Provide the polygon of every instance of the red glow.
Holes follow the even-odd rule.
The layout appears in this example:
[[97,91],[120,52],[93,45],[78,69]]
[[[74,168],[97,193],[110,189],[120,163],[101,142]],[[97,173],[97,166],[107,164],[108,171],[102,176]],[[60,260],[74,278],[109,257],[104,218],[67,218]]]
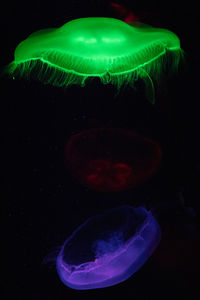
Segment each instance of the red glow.
[[114,163],[110,161],[104,160],[95,160],[90,162],[88,170],[88,175],[86,176],[86,180],[91,188],[96,190],[96,189],[103,192],[103,191],[107,190],[107,191],[111,190],[116,192],[121,190],[125,188],[129,177],[130,177],[132,170],[132,169],[129,165],[122,163]]
[[111,2],[110,5],[116,12],[117,13],[117,17],[118,17],[128,24],[132,22],[138,22],[139,20],[139,18],[131,11],[127,8],[117,3]]
[[117,192],[135,187],[150,178],[157,169],[161,160],[161,149],[158,144],[149,139],[146,138],[139,135],[133,130],[120,129],[100,129],[94,129],[86,130],[71,137],[67,143],[65,153],[67,165],[73,174],[79,181],[83,185],[91,189],[102,192]]

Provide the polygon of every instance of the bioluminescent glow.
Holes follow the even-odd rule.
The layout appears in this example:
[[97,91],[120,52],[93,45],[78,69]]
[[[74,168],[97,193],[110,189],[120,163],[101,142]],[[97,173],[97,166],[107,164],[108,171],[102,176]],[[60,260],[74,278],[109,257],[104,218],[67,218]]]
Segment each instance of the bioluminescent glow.
[[149,179],[156,171],[160,164],[162,156],[162,151],[159,145],[150,139],[139,135],[133,130],[113,128],[97,128],[83,131],[72,136],[67,143],[65,151],[66,163],[70,171],[81,184],[89,188],[99,192],[117,192],[135,187]]
[[64,284],[74,289],[91,289],[108,287],[119,283],[127,279],[141,267],[151,255],[159,243],[161,236],[160,227],[151,213],[142,207],[134,208],[130,206],[123,206],[108,211],[103,214],[91,218],[75,230],[69,238],[65,242],[57,258],[57,270],[60,278]]
[[110,5],[110,7],[114,9],[119,16],[119,18],[123,20],[124,22],[129,24],[135,22],[139,22],[139,19],[131,10],[120,4],[119,3],[111,2]]
[[90,78],[99,77],[104,85],[110,83],[120,88],[123,84],[129,84],[133,87],[136,80],[141,77],[144,81],[148,97],[150,101],[154,102],[154,86],[152,78],[159,78],[163,72],[163,67],[171,63],[171,68],[176,69],[180,59],[182,52],[179,39],[175,34],[168,30],[155,28],[148,26],[136,27],[129,25],[122,21],[114,18],[95,17],[76,19],[68,22],[59,28],[51,28],[38,31],[32,34],[18,45],[15,51],[14,60],[5,70],[13,76],[21,75],[30,78],[36,78],[44,83],[54,85],[60,87],[66,87],[72,84],[76,84],[84,86],[86,79]]

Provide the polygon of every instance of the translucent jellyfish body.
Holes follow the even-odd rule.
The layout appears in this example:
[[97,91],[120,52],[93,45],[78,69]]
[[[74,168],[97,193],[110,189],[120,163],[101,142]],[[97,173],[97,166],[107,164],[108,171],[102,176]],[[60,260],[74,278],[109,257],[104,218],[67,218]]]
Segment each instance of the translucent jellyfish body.
[[132,188],[144,182],[152,176],[158,168],[162,157],[162,152],[160,146],[155,142],[145,137],[141,136],[132,130],[113,128],[97,128],[95,129],[89,129],[75,135],[70,138],[66,146],[65,154],[67,166],[74,176],[83,185],[99,192],[118,192]]
[[68,22],[59,28],[53,28],[41,30],[32,34],[18,45],[15,51],[14,60],[7,68],[7,72],[13,75],[20,75],[28,77],[34,77],[45,83],[49,83],[56,86],[66,86],[74,84],[84,85],[87,78],[99,77],[104,84],[110,83],[115,85],[119,88],[124,84],[130,84],[133,86],[138,77],[144,79],[145,85],[147,89],[147,94],[150,100],[154,102],[154,91],[152,77],[159,78],[162,72],[163,65],[168,65],[170,59],[171,68],[176,70],[182,52],[180,46],[179,38],[173,33],[165,29],[159,29],[148,26],[136,27],[129,25],[119,19],[99,17],[101,18],[86,18],[76,19]]
[[150,212],[141,207],[135,208],[128,206],[123,206],[110,210],[103,214],[91,218],[81,225],[73,233],[65,242],[57,258],[57,270],[60,278],[64,284],[74,289],[91,289],[108,287],[119,283],[127,279],[140,268],[151,255],[159,243],[161,235],[160,228],[156,220]]

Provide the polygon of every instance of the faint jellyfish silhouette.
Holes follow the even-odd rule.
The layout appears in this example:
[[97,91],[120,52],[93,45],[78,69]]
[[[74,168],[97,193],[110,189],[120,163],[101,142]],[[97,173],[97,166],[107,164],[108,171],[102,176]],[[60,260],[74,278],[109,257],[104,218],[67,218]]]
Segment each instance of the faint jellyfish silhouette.
[[141,27],[136,27],[129,25],[119,19],[98,17],[76,19],[68,22],[59,28],[53,28],[41,30],[32,34],[18,45],[15,51],[14,57],[14,61],[8,65],[5,71],[14,77],[18,75],[27,77],[35,78],[45,83],[60,87],[66,87],[72,84],[84,86],[86,79],[91,78],[98,77],[103,84],[111,83],[119,89],[122,85],[129,84],[134,87],[139,77],[143,80],[147,96],[150,101],[154,104],[154,86],[152,78],[156,80],[160,77],[163,72],[163,67],[171,64],[170,69],[177,69],[182,52],[179,39],[175,34],[168,30],[155,28],[146,25]]
[[118,3],[112,2],[110,2],[109,5],[112,9],[114,9],[117,15],[117,17],[118,17],[126,23],[130,24],[134,22],[139,22],[139,20],[138,16],[137,16],[128,8]]
[[127,129],[109,128],[97,128],[83,131],[72,136],[67,143],[65,151],[66,164],[73,175],[83,185],[99,192],[117,192],[133,188],[148,180],[156,171],[160,164],[162,156],[162,151],[159,145],[150,139],[139,135],[135,131]]
[[158,251],[153,259],[153,263],[161,268],[166,271],[170,270],[194,274],[199,273],[200,263],[199,255],[200,251],[200,234],[199,229],[197,224],[178,224],[178,220],[175,224],[170,224],[169,217],[166,225],[162,223],[162,227],[164,230],[163,238]]
[[64,284],[74,289],[91,289],[108,287],[119,283],[127,279],[140,268],[152,254],[160,242],[161,234],[160,227],[153,215],[143,207],[134,208],[130,206],[121,206],[105,212],[105,213],[91,218],[77,228],[65,242],[61,249],[56,261],[57,269],[60,278]]
[[[162,226],[163,230],[162,240],[159,247],[159,250],[153,258],[153,262],[164,270],[173,270],[173,272],[182,272],[187,273],[192,275],[199,273],[200,265],[200,260],[199,256],[200,250],[200,234],[198,218],[195,208],[187,205],[187,202],[184,196],[184,187],[181,187],[177,194],[176,203],[173,210],[169,207],[160,213],[160,222]],[[191,199],[191,195],[190,193],[189,199]]]

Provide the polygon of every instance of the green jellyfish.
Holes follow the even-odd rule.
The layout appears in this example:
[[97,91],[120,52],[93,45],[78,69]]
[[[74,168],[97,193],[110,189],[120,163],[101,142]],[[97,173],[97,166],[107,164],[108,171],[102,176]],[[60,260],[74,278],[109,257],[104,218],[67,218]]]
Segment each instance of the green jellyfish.
[[72,84],[84,86],[87,79],[98,77],[103,84],[114,84],[119,90],[122,85],[128,84],[133,87],[138,79],[144,80],[144,84],[148,99],[154,103],[154,86],[153,81],[157,79],[162,75],[164,66],[168,65],[170,60],[170,69],[177,69],[181,57],[183,52],[180,46],[180,40],[174,33],[168,30],[155,28],[148,26],[131,26],[120,20],[112,18],[94,17],[76,19],[68,22],[59,28],[53,28],[40,30],[32,34],[18,45],[14,54],[14,61],[9,64],[6,68],[6,72],[14,77],[19,76],[30,78],[35,78],[46,84],[51,84],[58,87],[66,87]]

